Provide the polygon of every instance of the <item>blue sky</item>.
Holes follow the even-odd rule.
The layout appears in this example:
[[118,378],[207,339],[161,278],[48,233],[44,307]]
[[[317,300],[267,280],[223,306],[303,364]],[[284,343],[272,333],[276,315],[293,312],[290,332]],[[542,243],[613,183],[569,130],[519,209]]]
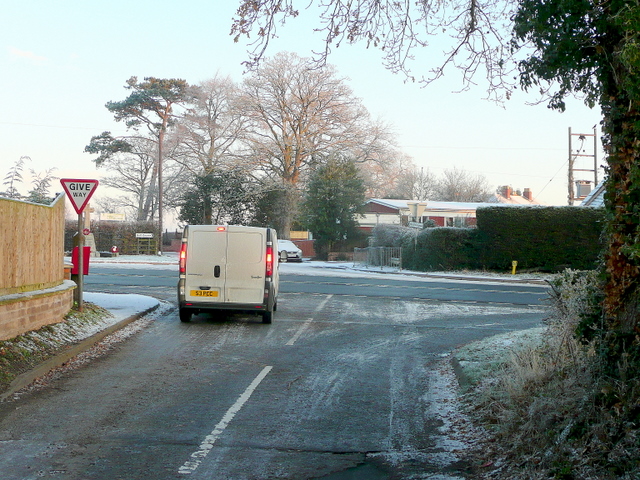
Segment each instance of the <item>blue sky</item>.
[[[0,111],[0,176],[23,155],[33,159],[27,167],[39,172],[55,167],[55,176],[71,178],[98,178],[105,172],[97,170],[83,149],[92,136],[108,129],[115,134],[124,133],[123,126],[116,123],[104,106],[109,100],[123,100],[128,94],[123,87],[130,76],[182,78],[193,84],[220,74],[241,81],[243,70],[241,63],[246,57],[246,44],[235,44],[229,32],[237,0],[147,0],[102,2],[69,0],[11,0],[5,3],[0,28],[0,89],[2,96]],[[412,157],[416,164],[437,174],[453,166],[485,175],[492,186],[508,184],[517,189],[529,187],[538,199],[549,204],[566,204],[566,181],[569,126],[576,133],[590,133],[601,120],[599,109],[590,110],[579,101],[571,101],[565,114],[549,110],[545,105],[527,106],[534,98],[518,92],[503,108],[485,100],[482,88],[458,94],[460,77],[454,69],[432,86],[421,88],[383,69],[379,51],[345,45],[335,50],[329,60],[373,115],[392,125],[400,149]],[[307,14],[288,23],[267,53],[288,50],[306,56],[322,47],[321,36],[312,34]],[[438,55],[437,45],[420,56]],[[107,193],[98,189],[94,197]]]

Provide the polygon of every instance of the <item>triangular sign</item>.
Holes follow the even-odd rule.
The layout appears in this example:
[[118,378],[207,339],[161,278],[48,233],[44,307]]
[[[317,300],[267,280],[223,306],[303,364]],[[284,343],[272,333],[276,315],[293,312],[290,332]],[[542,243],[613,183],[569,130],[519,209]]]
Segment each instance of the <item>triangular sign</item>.
[[83,211],[95,191],[98,184],[98,180],[84,179],[59,179],[76,212],[80,215]]

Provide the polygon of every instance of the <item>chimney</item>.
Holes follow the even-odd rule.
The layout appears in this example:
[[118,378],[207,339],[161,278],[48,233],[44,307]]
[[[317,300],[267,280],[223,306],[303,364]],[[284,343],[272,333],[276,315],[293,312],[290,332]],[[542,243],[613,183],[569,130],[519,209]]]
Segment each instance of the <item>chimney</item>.
[[523,197],[530,201],[533,201],[533,196],[531,191],[530,188],[524,188],[523,195]]
[[510,199],[511,197],[511,187],[509,186],[503,186],[502,189],[502,194],[506,199]]

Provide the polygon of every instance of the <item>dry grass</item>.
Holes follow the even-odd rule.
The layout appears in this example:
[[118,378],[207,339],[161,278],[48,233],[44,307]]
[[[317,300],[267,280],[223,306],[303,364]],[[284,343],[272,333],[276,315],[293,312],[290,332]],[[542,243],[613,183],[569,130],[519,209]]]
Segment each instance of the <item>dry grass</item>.
[[533,479],[625,479],[640,478],[640,440],[637,423],[629,415],[616,412],[615,399],[639,398],[627,383],[605,381],[601,374],[593,346],[579,343],[575,335],[580,316],[590,308],[590,295],[595,279],[594,275],[568,271],[562,278],[553,297],[552,311],[545,330],[539,331],[535,338],[522,338],[512,344],[508,355],[501,355],[502,362],[492,367],[492,371],[477,380],[465,396],[466,403],[475,421],[491,431],[491,438],[480,446],[474,454],[479,467],[475,478],[500,479],[512,478]]

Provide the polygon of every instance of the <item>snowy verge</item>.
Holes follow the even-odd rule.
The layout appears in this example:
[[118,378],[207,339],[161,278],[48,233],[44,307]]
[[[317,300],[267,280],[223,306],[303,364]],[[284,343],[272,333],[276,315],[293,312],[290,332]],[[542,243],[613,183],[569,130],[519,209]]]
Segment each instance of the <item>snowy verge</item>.
[[108,323],[114,324],[133,316],[141,314],[142,312],[149,311],[159,305],[160,301],[152,297],[135,294],[110,294],[104,293],[84,292],[83,295],[84,300],[99,306],[107,310],[111,313],[112,317],[104,320]]
[[31,384],[40,377],[44,376],[53,369],[63,366],[73,358],[95,346],[114,333],[124,331],[129,324],[151,312],[160,305],[160,301],[150,297],[134,294],[120,294],[116,295],[86,292],[83,296],[86,304],[83,312],[73,311],[61,322],[46,326],[38,330],[27,332],[14,338],[0,343],[0,400],[4,400]]

